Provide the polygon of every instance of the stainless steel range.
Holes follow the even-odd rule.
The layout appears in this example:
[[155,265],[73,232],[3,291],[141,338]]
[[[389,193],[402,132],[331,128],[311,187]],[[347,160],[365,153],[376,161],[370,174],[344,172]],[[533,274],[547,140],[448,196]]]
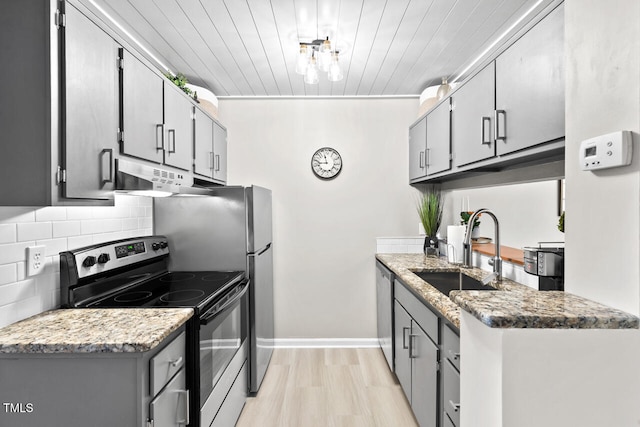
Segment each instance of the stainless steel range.
[[189,426],[210,426],[215,417],[215,425],[234,425],[247,397],[247,363],[248,307],[246,295],[250,285],[244,271],[167,271],[170,249],[166,236],[148,236],[104,243],[60,253],[61,295],[62,306],[70,308],[185,307],[194,308],[194,317],[187,323],[186,373],[190,399]]

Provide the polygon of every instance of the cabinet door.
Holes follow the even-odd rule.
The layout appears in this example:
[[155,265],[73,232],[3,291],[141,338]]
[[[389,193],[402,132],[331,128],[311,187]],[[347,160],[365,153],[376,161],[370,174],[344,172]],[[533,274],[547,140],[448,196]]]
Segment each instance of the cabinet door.
[[426,165],[427,175],[430,175],[451,169],[451,163],[450,116],[450,101],[445,101],[439,105],[427,116],[426,143]]
[[438,409],[438,347],[434,344],[426,333],[416,323],[412,321],[410,349],[411,367],[412,371],[411,392],[411,405],[416,418],[421,426],[435,426],[436,424]]
[[66,18],[64,54],[64,112],[63,116],[64,142],[62,155],[64,160],[63,167],[66,171],[66,181],[63,188],[63,197],[71,198],[113,199],[114,181],[114,157],[118,149],[118,71],[117,67],[118,47],[113,39],[71,5],[66,5]]
[[158,163],[162,163],[164,158],[163,146],[164,142],[163,125],[163,82],[162,78],[125,50],[121,50],[123,60],[121,97],[122,123],[123,136],[122,138],[121,153]]
[[542,143],[564,137],[565,133],[564,118],[565,111],[564,94],[564,20],[563,5],[560,5],[496,59],[496,117],[498,121],[496,138],[497,154],[501,155],[521,150]]
[[191,170],[193,159],[193,106],[190,102],[178,88],[170,87],[171,83],[166,83],[164,92],[165,132],[165,152],[164,163],[171,166],[186,170]]
[[452,97],[453,102],[452,121],[452,146],[455,164],[461,166],[490,158],[495,156],[495,146],[492,126],[494,122],[495,66],[492,62],[455,92]]
[[425,116],[417,123],[409,129],[409,176],[410,180],[422,178],[426,176],[426,165],[425,161],[426,149],[427,127],[427,120]]
[[451,419],[454,425],[459,426],[460,424],[460,375],[448,360],[443,361],[442,365],[443,369],[443,400],[444,410],[449,418]]
[[411,360],[409,357],[409,343],[411,331],[411,318],[399,303],[395,300],[394,313],[394,318],[395,322],[394,327],[395,364],[395,373],[409,402],[411,402]]
[[195,109],[194,162],[194,172],[199,175],[209,178],[213,178],[214,163],[213,140],[213,127],[214,121],[198,108]]
[[185,371],[183,368],[153,400],[150,404],[149,411],[149,415],[154,427],[182,427],[188,424],[188,392],[186,388],[186,378]]
[[218,123],[214,121],[213,124],[214,163],[213,178],[218,181],[226,183],[227,179],[227,130]]
[[393,370],[393,349],[392,339],[393,333],[392,324],[393,326],[392,317],[393,304],[392,293],[393,285],[391,279],[391,272],[378,262],[376,262],[376,279],[377,313],[377,329],[379,344],[388,363],[390,370]]

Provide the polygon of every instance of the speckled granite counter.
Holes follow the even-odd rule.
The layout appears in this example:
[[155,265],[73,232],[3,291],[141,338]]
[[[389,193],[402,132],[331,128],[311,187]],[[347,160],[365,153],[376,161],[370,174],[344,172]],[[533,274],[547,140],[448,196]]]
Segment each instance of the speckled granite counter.
[[168,309],[140,308],[128,308],[126,309],[64,309],[48,311],[0,329],[0,353],[120,353],[143,352],[153,349],[173,332],[185,323],[193,314],[193,310],[188,308]]
[[460,307],[473,315],[486,325],[495,328],[560,328],[623,329],[639,327],[638,317],[568,293],[548,291],[541,292],[505,278],[502,282],[493,281],[489,284],[498,291],[452,291],[451,299],[413,273],[423,271],[459,271],[478,280],[490,273],[477,268],[464,268],[450,264],[442,258],[432,258],[419,254],[377,254],[376,258],[389,268],[392,272],[453,324],[460,328]]

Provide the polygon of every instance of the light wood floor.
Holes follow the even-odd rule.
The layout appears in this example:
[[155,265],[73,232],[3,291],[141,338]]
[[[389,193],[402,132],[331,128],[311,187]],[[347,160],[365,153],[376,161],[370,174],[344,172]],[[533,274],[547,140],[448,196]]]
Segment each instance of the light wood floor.
[[390,371],[380,349],[332,349],[276,349],[258,395],[248,399],[236,427],[315,427],[402,426],[410,427],[418,425],[399,385]]

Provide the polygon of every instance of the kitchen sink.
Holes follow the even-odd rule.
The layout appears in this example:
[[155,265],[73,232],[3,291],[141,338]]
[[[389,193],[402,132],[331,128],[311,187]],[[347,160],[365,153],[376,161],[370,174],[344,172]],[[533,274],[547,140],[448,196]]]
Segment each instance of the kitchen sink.
[[495,291],[496,288],[486,285],[484,285],[479,281],[464,274],[457,272],[413,272],[419,277],[444,294],[448,296],[451,291],[456,290],[466,290]]

